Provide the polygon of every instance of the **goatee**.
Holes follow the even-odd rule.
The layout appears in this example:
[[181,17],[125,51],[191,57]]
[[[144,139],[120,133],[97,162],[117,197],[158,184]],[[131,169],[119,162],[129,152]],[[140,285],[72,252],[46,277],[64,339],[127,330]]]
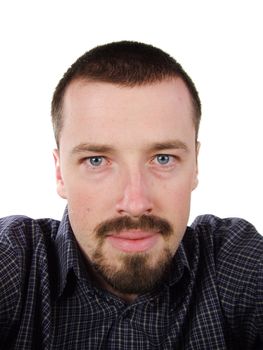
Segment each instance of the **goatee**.
[[167,249],[164,249],[157,261],[152,266],[151,261],[151,252],[141,252],[130,254],[120,253],[118,257],[120,264],[116,265],[109,260],[103,251],[103,244],[107,236],[111,234],[117,234],[124,230],[141,230],[156,233],[162,235],[165,240],[173,234],[172,227],[169,222],[161,218],[151,215],[144,215],[136,220],[126,216],[105,221],[96,228],[95,233],[99,242],[98,246],[94,253],[90,259],[93,268],[103,279],[103,280],[115,290],[121,293],[128,294],[139,294],[146,293],[158,287],[167,277],[169,273],[169,268],[174,255]]

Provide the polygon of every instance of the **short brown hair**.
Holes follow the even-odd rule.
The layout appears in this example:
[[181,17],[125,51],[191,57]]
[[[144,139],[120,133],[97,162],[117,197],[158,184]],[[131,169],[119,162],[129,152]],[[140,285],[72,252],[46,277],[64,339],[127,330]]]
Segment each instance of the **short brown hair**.
[[96,47],[82,55],[67,71],[56,87],[53,97],[51,114],[55,137],[58,146],[60,134],[63,124],[62,109],[63,111],[63,99],[66,90],[70,83],[74,80],[80,79],[92,81],[108,82],[124,86],[133,86],[154,83],[169,78],[178,77],[182,79],[186,85],[188,89],[192,99],[194,114],[194,121],[196,132],[196,138],[197,138],[201,114],[201,104],[199,96],[194,83],[178,62],[173,58],[163,51],[153,46],[141,43],[128,41],[119,41]]

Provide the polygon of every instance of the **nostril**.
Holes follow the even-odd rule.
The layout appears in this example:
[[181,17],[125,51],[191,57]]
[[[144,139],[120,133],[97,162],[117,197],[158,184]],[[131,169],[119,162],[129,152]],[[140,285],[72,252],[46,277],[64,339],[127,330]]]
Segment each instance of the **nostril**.
[[145,214],[150,214],[152,211],[152,207],[151,194],[149,191],[149,187],[147,184],[147,179],[145,175],[141,169],[135,167],[126,169],[126,172],[124,173],[120,183],[120,195],[116,205],[116,209],[119,214],[124,215],[128,215],[134,217],[139,217]]
[[122,215],[127,215],[135,217],[139,217],[142,215],[146,214],[146,215],[151,213],[152,211],[152,207],[151,203],[147,200],[135,200],[137,201],[126,199],[125,198],[117,204],[116,208],[118,213]]

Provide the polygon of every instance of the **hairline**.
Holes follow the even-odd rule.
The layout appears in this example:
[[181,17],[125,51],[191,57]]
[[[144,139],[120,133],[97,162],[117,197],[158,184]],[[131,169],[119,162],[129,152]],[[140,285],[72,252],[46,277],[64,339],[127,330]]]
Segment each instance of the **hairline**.
[[102,83],[117,86],[117,87],[130,88],[140,87],[154,85],[162,82],[175,80],[179,79],[182,81],[188,92],[191,104],[191,111],[194,127],[195,127],[196,141],[197,143],[200,115],[197,110],[195,100],[191,93],[189,88],[183,78],[178,74],[173,75],[168,75],[161,78],[150,81],[144,81],[132,83],[131,82],[127,83],[115,82],[105,79],[98,78],[98,79],[92,77],[81,75],[77,75],[70,80],[64,88],[63,93],[61,96],[59,107],[57,110],[58,119],[61,123],[57,123],[55,130],[55,137],[58,149],[59,149],[59,141],[61,133],[64,123],[63,108],[65,96],[71,85],[77,82],[83,83],[83,85],[90,83]]

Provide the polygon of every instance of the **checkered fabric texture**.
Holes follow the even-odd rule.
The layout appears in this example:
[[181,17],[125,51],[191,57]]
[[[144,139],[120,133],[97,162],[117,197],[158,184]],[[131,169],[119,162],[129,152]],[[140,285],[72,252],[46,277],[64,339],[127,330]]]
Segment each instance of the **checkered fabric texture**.
[[235,218],[223,219],[208,215],[198,217],[191,227],[187,228],[184,238],[173,260],[171,272],[166,281],[159,289],[138,297],[135,302],[129,305],[107,291],[96,288],[90,280],[86,264],[78,248],[70,226],[66,210],[61,222],[49,219],[33,220],[27,217],[15,216],[0,219],[0,349],[35,350],[80,350],[84,349],[139,350],[169,349],[188,350],[251,349],[256,350],[263,349],[263,271],[262,267],[263,237],[257,233],[253,226],[244,220]]

